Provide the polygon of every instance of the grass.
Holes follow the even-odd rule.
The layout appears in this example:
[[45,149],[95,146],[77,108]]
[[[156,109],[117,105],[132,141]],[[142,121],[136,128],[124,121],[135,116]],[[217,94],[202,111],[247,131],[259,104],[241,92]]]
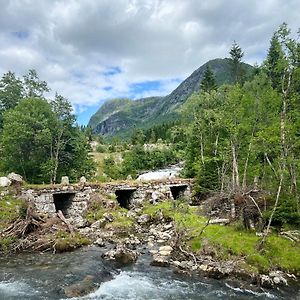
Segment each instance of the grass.
[[146,205],[142,212],[149,215],[154,218],[160,210],[165,217],[172,218],[176,225],[178,231],[185,232],[184,237],[184,241],[191,250],[196,253],[200,253],[203,249],[204,240],[212,248],[217,255],[217,259],[223,260],[244,258],[248,269],[264,272],[273,269],[279,269],[294,273],[300,277],[300,244],[288,240],[274,233],[269,236],[266,243],[261,251],[257,251],[260,238],[252,231],[244,230],[241,226],[235,225],[227,225],[225,226],[214,224],[209,225],[203,230],[207,221],[205,217],[199,215],[197,208],[191,207],[181,201],[175,206],[177,202],[171,201],[160,203],[156,205]]
[[[124,208],[121,208],[116,202],[116,206],[112,208],[106,208],[102,201],[96,201],[92,203],[91,203],[86,213],[85,218],[86,218],[88,222],[92,223],[103,218],[105,213],[109,213],[113,216],[113,220],[112,222],[108,222],[105,226],[106,229],[117,229],[121,231],[124,230],[130,231],[133,228],[134,222],[133,218],[127,217],[127,214],[128,210]],[[116,201],[116,199],[113,195],[108,198],[112,201]]]
[[27,206],[26,202],[23,200],[17,199],[8,195],[1,198],[0,199],[0,230],[4,229],[17,219],[19,217],[25,217]]
[[89,245],[91,242],[89,239],[78,233],[76,233],[73,237],[71,234],[64,231],[60,231],[56,233],[55,248],[58,253],[59,252],[63,252],[70,251],[85,245]]

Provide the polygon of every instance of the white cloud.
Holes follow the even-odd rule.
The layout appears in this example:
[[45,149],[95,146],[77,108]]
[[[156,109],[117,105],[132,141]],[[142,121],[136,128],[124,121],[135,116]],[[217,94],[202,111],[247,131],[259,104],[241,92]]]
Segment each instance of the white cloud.
[[[177,85],[173,78],[184,78],[209,59],[226,56],[233,40],[237,41],[245,52],[245,60],[250,63],[261,62],[266,52],[272,34],[282,22],[286,22],[296,32],[300,15],[300,2],[296,0],[281,1],[277,0],[202,0],[100,0],[45,0],[41,1],[29,0],[0,0],[0,69],[1,73],[11,70],[22,76],[29,68],[35,68],[43,79],[48,82],[53,91],[57,91],[67,97],[74,105],[82,110],[85,106],[98,104],[107,98],[132,96],[132,84],[145,81],[160,80],[161,84],[157,90],[138,91],[133,97],[138,97],[167,94]],[[122,71],[107,75],[110,69],[118,67]]]

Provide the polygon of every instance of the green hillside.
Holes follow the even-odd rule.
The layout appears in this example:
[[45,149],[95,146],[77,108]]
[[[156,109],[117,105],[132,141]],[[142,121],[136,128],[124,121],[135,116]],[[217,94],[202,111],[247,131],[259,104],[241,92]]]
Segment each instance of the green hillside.
[[[177,109],[186,101],[189,96],[200,89],[200,84],[208,64],[215,76],[217,84],[221,85],[225,83],[232,83],[233,81],[230,63],[230,59],[215,59],[206,63],[196,70],[178,86],[175,90],[165,97],[155,97],[143,98],[135,101],[128,99],[117,99],[111,100],[102,105],[96,113],[90,118],[89,125],[95,134],[102,134],[108,136],[112,136],[116,135],[121,137],[125,137],[130,135],[133,129],[137,128],[141,128],[145,129],[159,123],[172,121],[178,118]],[[243,64],[246,77],[250,76],[254,68],[247,64]]]

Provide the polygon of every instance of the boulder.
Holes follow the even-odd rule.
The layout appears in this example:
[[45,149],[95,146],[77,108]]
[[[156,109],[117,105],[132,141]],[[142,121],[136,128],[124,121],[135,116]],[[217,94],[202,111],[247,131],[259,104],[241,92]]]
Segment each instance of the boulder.
[[81,281],[77,283],[71,285],[64,288],[64,292],[67,297],[81,297],[90,293],[96,290],[97,289],[97,285],[93,282],[94,277],[89,275],[88,275]]
[[274,284],[279,285],[288,285],[287,278],[286,280],[284,272],[280,271],[271,271],[269,274],[269,275],[272,279],[274,283]]
[[105,246],[105,244],[102,238],[98,238],[94,243],[96,246],[103,247]]
[[0,187],[6,187],[10,186],[12,182],[11,181],[9,178],[5,177],[0,177]]
[[62,176],[61,180],[61,184],[64,185],[69,185],[69,177],[67,176]]
[[12,183],[17,183],[22,184],[23,182],[23,177],[20,175],[13,172],[11,173],[7,176],[8,179],[12,181]]
[[79,181],[79,185],[80,184],[84,185],[87,181],[87,179],[83,176],[82,176]]
[[174,249],[170,246],[161,246],[159,249],[159,254],[165,256],[166,256],[170,255],[173,250]]
[[166,256],[162,256],[158,254],[154,254],[156,255],[153,255],[153,259],[151,263],[150,264],[150,265],[155,266],[166,267],[170,265],[169,258]]
[[260,283],[262,287],[269,287],[269,288],[273,286],[273,281],[270,276],[266,275],[262,274],[264,275],[260,275]]
[[136,261],[137,259],[137,254],[135,251],[128,249],[122,245],[118,245],[116,249],[111,250],[105,253],[104,253],[103,257],[106,259],[115,261],[122,264],[130,264]]

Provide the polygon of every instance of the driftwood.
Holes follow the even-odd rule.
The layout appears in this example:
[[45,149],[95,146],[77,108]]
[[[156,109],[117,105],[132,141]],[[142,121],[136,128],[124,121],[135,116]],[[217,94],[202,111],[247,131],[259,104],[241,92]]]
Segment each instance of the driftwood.
[[41,226],[41,225],[44,221],[39,215],[35,214],[31,206],[30,205],[27,209],[26,215],[25,219],[19,218],[11,225],[7,228],[3,230],[1,236],[4,237],[10,237],[14,236],[18,238],[22,238],[27,234],[33,231],[37,228]]
[[300,238],[300,231],[294,230],[292,231],[288,231],[282,232],[279,234],[286,238],[294,242],[299,242]]
[[72,237],[73,235],[74,237],[75,232],[74,234],[74,230],[70,223],[64,216],[61,210],[58,210],[57,215],[67,226]]

